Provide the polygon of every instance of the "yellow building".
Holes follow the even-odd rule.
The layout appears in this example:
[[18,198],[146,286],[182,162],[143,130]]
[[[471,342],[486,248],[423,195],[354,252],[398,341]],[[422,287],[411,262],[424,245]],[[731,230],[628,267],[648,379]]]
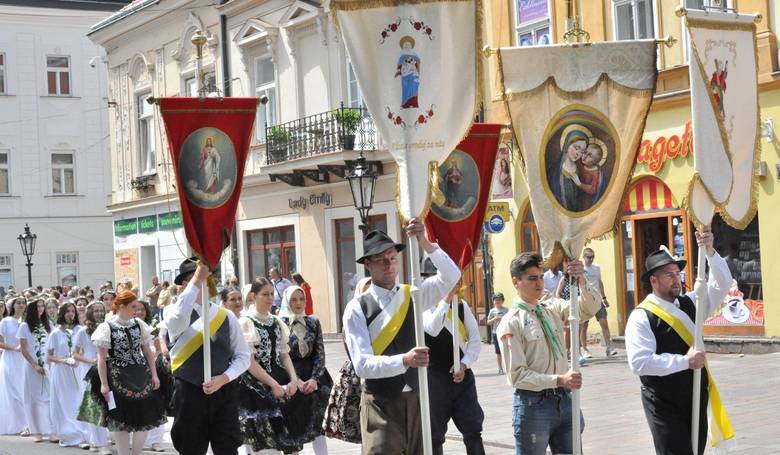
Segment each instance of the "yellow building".
[[[493,0],[488,7],[488,42],[493,47],[560,43],[567,28],[567,9],[582,4],[582,23],[593,41],[674,36],[679,41],[673,48],[660,48],[657,90],[646,125],[629,193],[624,201],[620,231],[608,239],[590,242],[601,270],[607,298],[611,305],[607,317],[613,334],[622,334],[629,313],[647,293],[638,278],[643,271],[645,255],[663,245],[694,264],[697,251],[693,237],[693,226],[680,208],[693,174],[693,153],[687,57],[682,21],[674,14],[680,0],[588,0],[579,2],[558,0]],[[763,130],[761,141],[761,164],[756,170],[760,182],[758,214],[745,231],[735,231],[717,217],[712,226],[716,237],[716,248],[728,262],[737,285],[732,289],[730,305],[705,323],[705,335],[780,337],[780,284],[770,278],[780,276],[780,262],[771,259],[780,255],[777,227],[780,223],[780,143],[773,126],[780,123],[780,79],[777,32],[780,25],[780,8],[774,0],[722,0],[741,13],[759,13],[764,17],[757,27],[759,67],[759,100]],[[514,295],[508,272],[509,261],[519,252],[539,248],[519,160],[513,159],[513,194],[509,201],[513,216],[507,230],[491,237],[495,290]],[[492,58],[489,65],[491,101],[486,107],[488,121],[509,122],[498,88],[496,60]],[[688,8],[718,3],[713,0],[683,0]],[[694,278],[691,264],[685,269],[686,285],[692,289]],[[595,333],[599,326],[592,324],[590,330]]]

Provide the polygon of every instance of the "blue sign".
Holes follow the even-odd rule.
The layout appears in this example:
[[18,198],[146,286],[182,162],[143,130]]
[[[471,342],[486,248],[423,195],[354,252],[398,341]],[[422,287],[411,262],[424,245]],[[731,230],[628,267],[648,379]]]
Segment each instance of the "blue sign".
[[500,214],[495,214],[490,217],[489,221],[485,222],[485,232],[493,234],[502,232],[505,228],[506,223],[503,218]]

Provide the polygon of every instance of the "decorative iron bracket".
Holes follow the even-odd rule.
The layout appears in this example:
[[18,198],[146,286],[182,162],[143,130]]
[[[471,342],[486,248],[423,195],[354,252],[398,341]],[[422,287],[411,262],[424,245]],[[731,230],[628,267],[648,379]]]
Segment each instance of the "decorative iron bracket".
[[318,169],[303,169],[299,170],[295,170],[294,173],[300,173],[305,177],[317,183],[330,183],[330,174],[322,171]]
[[303,174],[296,172],[292,173],[278,174],[269,174],[271,182],[275,182],[279,180],[291,186],[305,187]]
[[319,171],[325,173],[329,173],[344,179],[346,175],[347,169],[347,165],[318,165]]

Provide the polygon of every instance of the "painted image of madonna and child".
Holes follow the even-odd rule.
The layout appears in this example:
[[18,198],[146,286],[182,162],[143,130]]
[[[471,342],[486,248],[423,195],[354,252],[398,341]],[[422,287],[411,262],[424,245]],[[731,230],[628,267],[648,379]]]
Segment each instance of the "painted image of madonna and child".
[[545,159],[547,180],[552,197],[565,209],[572,212],[586,211],[596,205],[605,193],[612,177],[615,160],[613,150],[614,141],[604,132],[589,128],[581,124],[576,123],[567,125],[561,132],[559,141],[555,140],[557,135],[552,134],[547,146]]

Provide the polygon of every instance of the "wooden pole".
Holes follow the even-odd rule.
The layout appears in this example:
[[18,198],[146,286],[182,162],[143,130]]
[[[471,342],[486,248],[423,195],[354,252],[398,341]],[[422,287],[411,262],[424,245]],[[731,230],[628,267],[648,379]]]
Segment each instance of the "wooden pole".
[[450,307],[452,314],[452,326],[453,348],[453,373],[460,373],[460,356],[459,349],[460,351],[459,343],[460,335],[459,331],[458,302],[459,298],[457,293],[451,298]]
[[[426,347],[423,322],[423,306],[421,300],[420,286],[422,281],[420,277],[420,256],[416,237],[408,237],[408,248],[410,260],[410,267],[413,283],[412,297],[414,309],[415,332],[416,344],[419,347]],[[433,455],[429,397],[427,374],[427,367],[422,367],[418,369],[418,388],[424,455]]]
[[[580,319],[578,303],[579,297],[579,280],[573,277],[570,277],[569,287],[570,291],[570,314],[568,319],[570,324],[571,365],[571,369],[576,372],[580,372],[580,366],[578,361],[580,348],[579,339],[579,333]],[[571,391],[572,401],[572,441],[573,455],[581,455],[581,447],[580,404],[580,389],[575,389]]]
[[[698,351],[704,351],[702,336],[702,330],[705,314],[706,303],[708,298],[705,277],[706,255],[706,249],[703,247],[699,247],[697,267],[697,276],[694,288],[695,296],[696,311],[694,337],[694,349]],[[702,369],[694,369],[693,374],[691,437],[691,441],[694,455],[698,455],[699,435],[700,406],[701,394],[701,379]]]
[[208,285],[204,282],[201,287],[202,309],[202,314],[201,318],[203,322],[203,345],[204,367],[204,383],[211,381],[211,366],[210,337],[210,326],[209,322],[210,304],[208,293]]

